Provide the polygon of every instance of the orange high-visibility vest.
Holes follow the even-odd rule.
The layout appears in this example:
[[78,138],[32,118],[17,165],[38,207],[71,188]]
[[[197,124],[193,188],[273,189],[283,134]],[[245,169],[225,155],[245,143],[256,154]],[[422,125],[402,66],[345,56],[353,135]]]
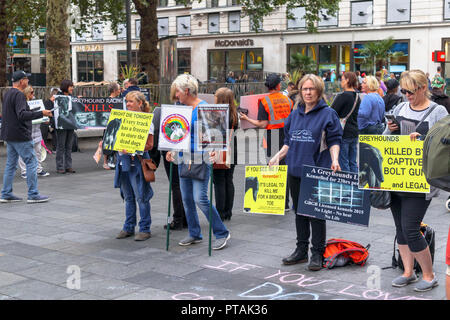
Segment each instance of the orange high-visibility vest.
[[261,102],[269,116],[269,122],[266,128],[268,130],[282,128],[284,127],[284,121],[289,115],[293,107],[293,101],[281,93],[277,92],[269,95],[259,100]]

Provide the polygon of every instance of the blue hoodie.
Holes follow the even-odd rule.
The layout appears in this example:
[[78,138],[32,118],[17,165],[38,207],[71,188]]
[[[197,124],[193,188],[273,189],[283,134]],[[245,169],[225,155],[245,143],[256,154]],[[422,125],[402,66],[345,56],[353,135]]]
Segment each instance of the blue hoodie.
[[[287,156],[288,174],[301,178],[302,174],[303,165],[308,165],[329,168],[331,167],[331,158],[329,150],[331,146],[341,144],[343,132],[337,112],[328,106],[324,100],[320,100],[316,106],[307,114],[305,114],[305,105],[298,106],[298,109],[292,111],[285,122],[284,128],[285,136],[284,145],[290,146]],[[328,148],[321,152],[320,151],[322,132],[326,132],[326,143]]]

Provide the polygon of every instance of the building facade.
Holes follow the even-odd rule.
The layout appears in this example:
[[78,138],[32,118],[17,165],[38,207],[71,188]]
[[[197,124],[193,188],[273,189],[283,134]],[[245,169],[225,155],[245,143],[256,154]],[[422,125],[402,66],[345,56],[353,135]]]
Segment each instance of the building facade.
[[[213,0],[193,1],[188,8],[174,0],[158,0],[158,37],[177,36],[178,73],[189,72],[202,81],[224,82],[230,74],[236,79],[261,80],[266,72],[290,72],[291,55],[298,52],[309,56],[315,61],[320,75],[334,70],[338,74],[352,69],[371,74],[372,68],[365,64],[359,50],[368,42],[394,37],[395,43],[392,50],[400,53],[388,60],[384,67],[390,72],[398,74],[407,69],[420,69],[434,75],[438,66],[442,66],[445,77],[450,80],[450,6],[449,0],[341,0],[337,16],[331,16],[324,12],[320,13],[321,19],[316,33],[307,33],[303,7],[296,8],[291,13],[295,19],[288,19],[285,6],[264,19],[259,31],[255,33],[251,18],[242,14],[241,8],[235,0]],[[121,66],[126,64],[126,26],[120,26],[119,35],[115,36],[107,25],[94,25],[91,32],[81,37],[72,34],[72,68],[74,81],[103,81],[118,80]],[[132,33],[133,62],[138,63],[140,16],[132,15]],[[446,62],[438,63],[432,61],[432,53],[437,50],[446,51]]]

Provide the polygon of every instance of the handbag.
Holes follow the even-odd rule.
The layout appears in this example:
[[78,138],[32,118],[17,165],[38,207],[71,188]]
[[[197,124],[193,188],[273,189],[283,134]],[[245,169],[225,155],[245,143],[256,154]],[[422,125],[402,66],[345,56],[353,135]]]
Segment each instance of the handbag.
[[387,209],[391,207],[391,192],[389,191],[371,191],[370,196],[370,203],[372,207],[383,210]]
[[347,121],[350,116],[353,112],[356,106],[357,102],[359,99],[360,98],[359,93],[356,93],[356,95],[355,99],[354,104],[351,110],[347,115],[345,118],[340,118],[340,122],[342,127],[342,129],[344,129]]
[[155,180],[155,172],[157,168],[156,164],[154,163],[152,159],[145,159],[140,156],[138,156],[138,157],[140,161],[144,177],[145,181],[148,182],[154,182]]
[[180,174],[178,175],[182,178],[188,178],[196,180],[205,180],[208,174],[209,169],[207,164],[204,161],[200,164],[192,164],[190,160],[188,164],[182,163],[179,165],[180,169]]

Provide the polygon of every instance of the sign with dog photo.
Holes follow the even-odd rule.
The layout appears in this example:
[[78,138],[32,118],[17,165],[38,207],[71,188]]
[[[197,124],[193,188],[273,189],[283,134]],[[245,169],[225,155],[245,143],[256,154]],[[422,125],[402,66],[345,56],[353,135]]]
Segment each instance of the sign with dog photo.
[[155,128],[155,130],[160,130],[159,136],[158,149],[168,151],[190,151],[191,135],[191,129],[192,107],[181,105],[161,105],[161,113],[160,128]]
[[103,150],[123,151],[124,150],[129,153],[134,153],[137,151],[144,151],[145,146],[148,136],[153,117],[153,113],[146,113],[112,109],[103,139]]
[[359,189],[412,192],[429,193],[430,189],[422,169],[423,161],[423,141],[411,141],[409,135],[359,135],[359,170],[358,174],[359,184]]
[[279,215],[284,215],[285,211],[286,188],[287,180],[287,165],[281,165],[279,166],[246,166],[245,171],[245,184],[244,207],[244,212],[249,213],[253,213]]

